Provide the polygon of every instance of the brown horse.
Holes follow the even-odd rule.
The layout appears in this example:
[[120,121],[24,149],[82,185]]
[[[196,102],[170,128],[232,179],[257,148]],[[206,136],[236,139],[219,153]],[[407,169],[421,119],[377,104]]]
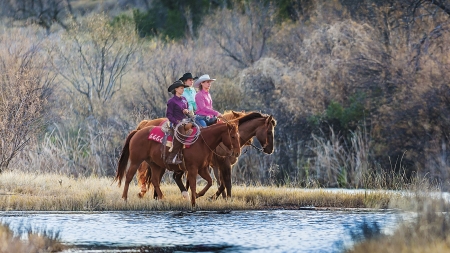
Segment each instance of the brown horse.
[[[151,171],[150,166],[146,163],[142,163],[139,167],[137,172],[138,184],[140,187],[140,191],[137,195],[141,198],[144,196],[149,188],[150,184],[146,183],[151,180]],[[147,120],[142,120],[138,125],[137,129],[135,130],[139,130],[145,127],[152,126],[159,126],[168,119],[166,118],[157,118],[159,119]],[[237,118],[242,116],[246,114],[243,112],[225,111],[222,117],[223,121],[228,121]],[[182,177],[183,174],[178,174],[174,173],[173,175],[175,182],[180,182],[174,177]],[[218,174],[215,174],[217,182],[219,182]],[[186,191],[183,187],[179,187],[182,192]],[[155,191],[154,198],[158,197]],[[161,177],[160,181],[163,179]],[[185,196],[187,195],[182,195]]]
[[[148,140],[149,133],[155,126],[151,126],[138,130],[134,130],[128,135],[119,160],[117,172],[115,179],[120,187],[126,171],[126,178],[122,198],[127,201],[128,187],[141,163],[145,161],[149,164],[152,170],[155,174],[151,180],[157,194],[161,199],[163,196],[159,186],[160,179],[160,174],[164,173],[166,165],[162,157],[160,143],[152,140]],[[217,124],[201,130],[199,139],[188,148],[183,150],[185,166],[185,168],[188,173],[187,179],[191,188],[191,204],[195,207],[196,191],[196,178],[199,170],[208,166],[213,154],[213,150],[222,142],[230,150],[233,156],[240,156],[240,151],[239,134],[237,124],[233,123],[227,123],[225,124]],[[168,166],[168,170],[179,171],[183,171],[179,165]]]
[[[245,145],[252,145],[251,141],[254,136],[258,140],[262,147],[261,151],[267,154],[273,153],[274,147],[274,129],[276,125],[276,120],[270,115],[263,114],[256,112],[251,112],[240,118],[233,120],[239,124],[240,143],[241,147]],[[230,198],[232,185],[231,182],[231,172],[232,166],[237,162],[238,157],[227,156],[228,149],[219,145],[216,149],[210,164],[213,167],[215,175],[220,174],[220,185],[218,190],[212,198],[217,198],[226,188],[226,197]]]
[[[261,151],[267,154],[273,153],[274,145],[274,129],[276,125],[276,121],[271,115],[267,115],[256,112],[251,112],[247,114],[231,121],[237,123],[239,127],[240,143],[241,147],[245,145],[251,145],[252,138],[256,137],[262,147]],[[218,190],[213,197],[215,199],[226,190],[226,197],[231,198],[231,171],[232,167],[238,160],[237,156],[228,156],[229,150],[224,145],[220,144],[215,150],[209,165],[213,167],[215,175],[220,175],[219,179],[220,185]],[[199,197],[203,196],[212,185],[212,180],[208,170],[208,166],[199,169],[198,174],[207,181],[206,186],[195,196]],[[190,185],[188,180],[185,188],[182,184],[181,179],[182,175],[174,173],[174,179],[182,192],[188,190]],[[152,183],[155,178],[152,171],[151,177]],[[157,197],[156,192],[155,190],[155,197]]]

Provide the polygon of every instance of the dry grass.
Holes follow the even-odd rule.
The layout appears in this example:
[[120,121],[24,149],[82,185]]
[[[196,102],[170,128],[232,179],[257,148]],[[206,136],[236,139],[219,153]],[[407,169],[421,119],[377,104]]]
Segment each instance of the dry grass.
[[402,223],[393,234],[388,236],[384,235],[380,235],[374,238],[370,238],[357,244],[351,249],[347,251],[349,253],[370,252],[374,253],[379,252],[389,253],[392,252],[410,252],[414,253],[425,252],[432,252],[437,253],[446,252],[450,252],[450,216],[448,202],[443,199],[431,200],[428,197],[417,201],[420,202],[418,215],[411,221]]
[[[135,183],[130,185],[128,202],[121,201],[122,189],[112,182],[112,178],[100,177],[102,178],[90,177],[77,179],[62,175],[52,174],[30,174],[15,172],[5,172],[0,175],[0,210],[67,211],[139,210],[191,210],[190,202],[183,199],[175,184],[163,184],[162,189],[166,199],[157,201],[151,198],[152,193],[148,194],[142,200],[137,197],[139,189]],[[408,200],[396,192],[378,191],[363,191],[352,193],[341,191],[331,191],[324,189],[305,189],[268,186],[233,186],[233,199],[227,201],[222,199],[212,201],[206,197],[198,198],[196,210],[237,210],[280,209],[299,209],[306,206],[333,208],[384,208],[401,206],[397,203],[407,206]],[[206,196],[211,196],[216,190],[215,185],[208,191]],[[390,206],[391,202],[396,204]]]
[[0,253],[17,252],[26,252],[30,253],[45,252],[57,252],[62,251],[65,247],[58,240],[57,235],[52,235],[47,232],[34,232],[28,229],[27,240],[20,239],[20,235],[15,235],[13,231],[6,225],[0,225]]

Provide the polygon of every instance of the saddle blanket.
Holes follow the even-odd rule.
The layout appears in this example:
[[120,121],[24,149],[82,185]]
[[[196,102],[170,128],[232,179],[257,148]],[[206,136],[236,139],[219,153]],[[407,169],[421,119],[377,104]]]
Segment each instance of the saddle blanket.
[[[155,126],[150,132],[148,138],[150,140],[156,141],[157,142],[162,143],[165,133],[162,131],[160,126]],[[167,138],[166,145],[168,147],[172,147],[173,136],[169,135]],[[192,140],[195,134],[198,130],[197,128],[193,128],[193,131],[191,135],[187,139],[188,142]],[[185,145],[185,148],[189,148],[190,145]]]

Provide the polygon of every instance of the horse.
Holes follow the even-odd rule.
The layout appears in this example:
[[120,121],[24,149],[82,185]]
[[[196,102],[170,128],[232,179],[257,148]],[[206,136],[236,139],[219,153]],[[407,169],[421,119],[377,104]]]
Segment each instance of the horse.
[[[272,154],[274,150],[274,136],[276,121],[272,115],[268,115],[257,112],[251,112],[230,122],[236,121],[239,126],[240,143],[241,147],[248,145],[254,146],[251,142],[254,136],[263,147],[259,150],[267,154]],[[220,145],[216,149],[212,159],[210,165],[214,170],[215,175],[219,174],[220,183],[219,188],[212,198],[215,199],[226,190],[226,196],[223,198],[231,198],[231,190],[232,186],[231,181],[231,170],[233,165],[238,161],[238,157],[234,157],[226,155],[227,151],[226,147]]]
[[[273,116],[264,114],[257,112],[251,112],[236,119],[229,121],[239,124],[240,146],[251,145],[252,138],[255,136],[262,146],[261,151],[267,154],[273,153],[274,147],[274,129],[276,125],[276,121]],[[215,176],[219,175],[219,181],[220,183],[218,191],[212,197],[214,200],[226,190],[226,194],[223,198],[231,198],[231,172],[232,166],[237,162],[238,158],[237,156],[230,156],[226,154],[230,151],[226,147],[220,144],[215,150],[209,165],[213,167]],[[207,181],[206,186],[195,196],[199,197],[203,196],[212,185],[212,180],[208,170],[208,166],[201,168],[198,172],[198,174]],[[179,174],[174,173],[174,180],[179,187],[181,192],[188,191],[190,184],[188,180],[185,188],[182,184],[181,177]],[[152,171],[151,176],[152,183],[155,178]],[[149,177],[146,181],[150,181]],[[157,194],[155,190],[155,196]]]
[[[138,198],[143,198],[150,186],[146,181],[150,181],[151,175],[151,171],[150,166],[146,163],[142,163],[139,167],[137,172],[138,186],[140,186],[140,191],[138,194]],[[139,130],[145,127],[152,126],[160,126],[164,122],[168,120],[167,118],[158,118],[151,120],[142,120],[137,126],[136,130]],[[239,117],[246,114],[243,112],[237,112],[232,110],[230,111],[225,111],[222,116],[222,120],[225,122]],[[181,177],[184,173],[180,175],[175,173],[173,175],[175,182],[180,182],[174,177]],[[187,197],[187,194],[184,195],[185,189],[179,185],[179,187],[184,197]],[[220,182],[218,174],[214,174],[218,183]],[[159,197],[157,195],[155,191],[154,197],[155,199]],[[163,179],[161,177],[160,181]]]
[[[161,200],[163,196],[159,186],[160,176],[165,171],[166,167],[165,161],[162,157],[161,143],[148,138],[151,130],[157,126],[150,126],[138,130],[134,130],[127,136],[119,161],[115,179],[120,187],[126,171],[125,184],[122,197],[126,202],[129,185],[141,163],[145,161],[149,164],[151,169],[155,174],[151,180],[155,190]],[[240,148],[238,127],[236,123],[227,123],[225,124],[217,124],[201,130],[200,135],[197,141],[191,144],[189,148],[183,150],[185,168],[175,165],[166,166],[168,169],[177,172],[185,170],[188,172],[187,179],[191,188],[191,203],[193,207],[195,206],[196,192],[196,178],[199,170],[209,165],[209,161],[212,159],[213,151],[221,142],[230,150],[232,156],[240,156]],[[168,147],[164,147],[167,151]]]

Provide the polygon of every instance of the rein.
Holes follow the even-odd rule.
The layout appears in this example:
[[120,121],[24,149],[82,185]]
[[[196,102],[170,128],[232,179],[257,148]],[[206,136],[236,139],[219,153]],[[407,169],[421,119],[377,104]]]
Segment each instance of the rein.
[[264,147],[267,146],[267,142],[263,147],[263,148],[256,147],[253,143],[249,143],[251,144],[247,144],[249,145],[256,149],[256,150],[261,152],[264,153]]
[[[207,143],[204,139],[202,134],[200,130],[200,136],[204,142],[205,144],[211,152],[217,156],[224,158],[231,156],[232,155],[226,156],[222,156],[218,154],[212,149],[211,149]],[[223,119],[227,125],[228,123],[229,125],[228,120],[224,119]],[[229,130],[227,130],[230,137],[230,141],[231,139],[231,135]],[[232,142],[231,145],[231,149],[233,149],[234,148]],[[230,150],[231,152],[232,154],[232,150]]]

